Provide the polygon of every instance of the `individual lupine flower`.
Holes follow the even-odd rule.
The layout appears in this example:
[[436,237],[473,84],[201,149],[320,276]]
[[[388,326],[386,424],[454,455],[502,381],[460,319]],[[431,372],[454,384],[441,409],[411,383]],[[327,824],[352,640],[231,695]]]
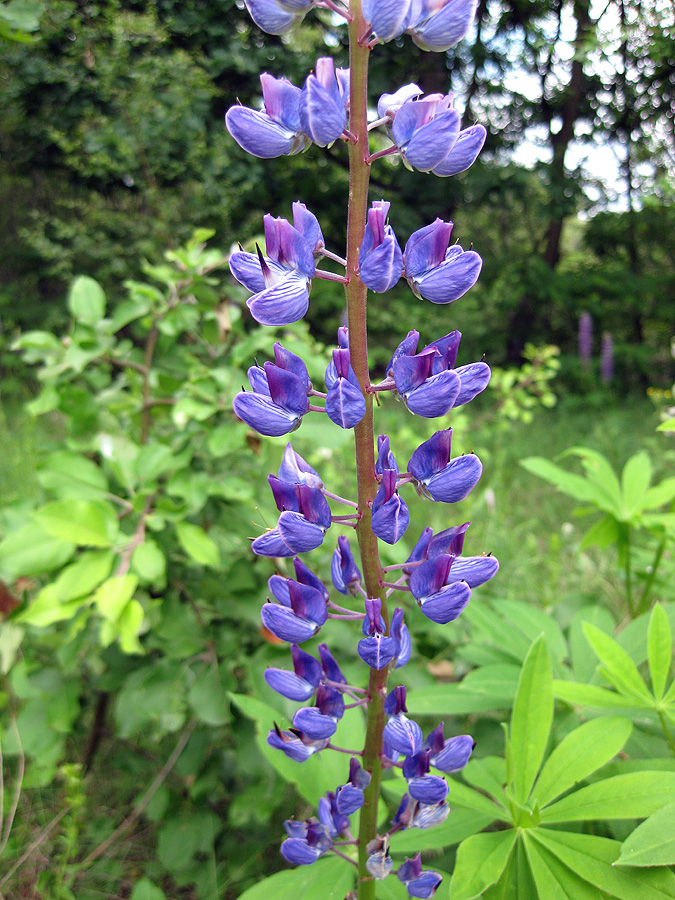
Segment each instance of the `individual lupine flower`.
[[399,880],[404,883],[410,896],[424,900],[433,897],[442,881],[441,875],[431,870],[422,870],[420,852],[414,858],[406,860],[399,868],[397,873]]
[[372,31],[381,42],[386,42],[401,35],[405,30],[409,17],[411,0],[384,0],[363,0],[363,14],[365,19],[369,24]]
[[405,164],[410,168],[425,172],[431,171],[442,164],[456,143],[460,130],[460,115],[453,107],[453,95],[431,94],[421,98],[407,100],[395,113],[391,127],[391,138],[398,149]]
[[425,750],[429,750],[430,754],[429,761],[431,766],[445,773],[450,773],[459,771],[468,763],[476,743],[470,735],[461,735],[445,740],[444,735],[444,724],[440,723],[429,735],[423,745]]
[[386,469],[390,469],[398,473],[398,466],[394,456],[390,449],[389,440],[388,435],[379,435],[377,441],[378,453],[375,465],[376,474],[383,475]]
[[397,830],[409,827],[428,828],[440,824],[447,819],[449,812],[448,803],[444,800],[437,803],[421,803],[405,793],[391,824],[393,829]]
[[326,370],[325,379],[328,390],[325,405],[325,410],[331,420],[344,429],[352,428],[362,420],[366,412],[366,404],[358,380],[350,362],[349,348],[333,350],[332,357],[332,362]]
[[449,177],[465,171],[473,165],[485,143],[487,135],[486,129],[480,124],[476,124],[460,131],[456,141],[451,150],[441,163],[432,170],[433,174],[440,177]]
[[[264,325],[275,326],[287,325],[297,321],[305,315],[309,302],[309,291],[315,272],[314,252],[316,247],[316,228],[308,217],[315,218],[302,204],[294,204],[294,225],[282,218],[275,218],[268,214],[263,219],[266,243],[267,257],[263,256],[259,249],[257,255],[237,250],[230,256],[229,265],[232,275],[253,294],[246,302],[255,320]],[[295,216],[295,208],[302,206],[304,211]]]
[[338,787],[335,794],[337,811],[348,817],[361,808],[364,802],[364,791],[370,783],[371,779],[370,773],[363,769],[356,758],[352,757],[350,761],[349,778],[347,783]]
[[386,667],[395,657],[397,648],[395,639],[385,635],[386,627],[381,615],[381,601],[378,597],[365,600],[366,616],[363,625],[363,632],[366,637],[358,642],[357,652],[360,658],[373,669],[380,670]]
[[463,251],[459,245],[448,246],[453,225],[438,218],[433,223],[413,233],[408,240],[404,252],[404,275],[415,295],[438,304],[446,304],[454,301],[462,296],[476,283],[482,267],[481,257],[474,251]]
[[473,21],[478,0],[422,0],[413,3],[407,25],[407,30],[417,45],[426,51],[444,52],[457,44],[467,33]]
[[466,497],[479,481],[482,473],[482,464],[474,453],[450,459],[451,450],[452,428],[437,432],[415,450],[408,464],[408,471],[414,477],[425,494],[433,500],[450,503],[458,502]]
[[489,554],[471,557],[455,557],[446,579],[446,585],[462,581],[469,585],[472,589],[481,585],[494,577],[499,569],[498,559]]
[[434,804],[443,801],[448,793],[448,785],[446,780],[439,776],[429,774],[430,762],[430,750],[423,750],[416,754],[407,756],[403,763],[402,773],[408,782],[408,790],[411,796],[420,802]]
[[281,853],[288,862],[295,865],[306,865],[314,863],[317,859],[331,848],[332,841],[323,824],[312,818],[304,822],[296,822],[288,819],[284,824],[289,837],[281,844]]
[[378,836],[367,844],[366,850],[369,855],[366,861],[366,868],[370,875],[377,880],[381,880],[387,877],[393,870],[393,862],[389,854],[389,840],[387,836],[382,837]]
[[395,668],[399,668],[404,666],[408,663],[411,653],[411,640],[409,632],[403,620],[403,608],[396,608],[391,620],[390,633],[396,644],[396,659]]
[[381,95],[378,101],[377,111],[379,119],[389,118],[391,121],[400,107],[409,100],[420,96],[424,93],[418,85],[412,83],[402,87],[392,94],[386,93]]
[[318,816],[328,835],[334,839],[340,836],[342,832],[349,828],[349,819],[345,814],[341,813],[337,806],[335,793],[329,791],[326,795],[319,800],[318,807]]
[[233,398],[233,409],[238,418],[261,434],[269,436],[280,436],[296,429],[309,409],[308,391],[312,388],[304,362],[297,356],[284,349],[278,342],[274,344],[275,364],[267,361],[262,368],[256,365],[249,368],[248,377],[253,392],[242,391]]
[[291,646],[291,652],[294,668],[294,672],[272,667],[266,669],[264,676],[265,680],[272,688],[283,696],[294,701],[303,702],[309,699],[316,691],[322,679],[322,668],[320,663],[312,656],[299,648],[294,642]]
[[324,749],[329,744],[329,738],[318,740],[312,739],[295,729],[291,729],[283,732],[275,723],[274,727],[269,733],[267,739],[268,745],[281,751],[290,758],[297,762],[304,762],[314,754]]
[[315,144],[325,147],[340,137],[347,123],[348,85],[347,70],[335,70],[334,60],[330,57],[317,59],[314,73],[310,74],[306,80],[299,102],[299,115],[303,130]]
[[454,407],[461,388],[461,381],[456,372],[446,367],[443,371],[434,374],[434,364],[439,355],[433,347],[413,356],[402,356],[396,359],[392,367],[394,380],[398,394],[404,401],[411,413],[428,418],[434,418],[445,415]]
[[403,714],[407,712],[406,701],[406,686],[397,686],[388,695],[385,701],[384,711],[389,717],[388,721],[383,730],[383,739],[389,748],[405,756],[412,756],[419,752],[422,747],[423,737],[422,731],[419,725]]
[[254,554],[271,557],[288,557],[317,548],[323,541],[326,532],[331,524],[331,515],[329,506],[321,491],[304,484],[290,484],[270,474],[268,480],[278,508],[281,512],[276,528],[270,530],[254,540],[251,546]]
[[[308,137],[302,131],[299,108],[301,93],[301,89],[293,85],[285,78],[278,79],[264,72],[260,77],[262,89],[264,110],[256,110],[238,105],[231,107],[225,115],[226,126],[230,134],[245,151],[260,158],[273,158],[285,155],[293,155],[305,149],[309,143]],[[256,0],[256,2],[273,2],[273,0]]]
[[372,291],[383,294],[397,283],[403,273],[403,261],[402,252],[392,228],[387,222],[390,203],[383,201],[374,201],[368,213],[366,227],[359,253],[360,280]]
[[335,688],[320,684],[316,693],[316,705],[312,707],[305,707],[298,710],[293,719],[293,727],[314,740],[320,740],[331,737],[336,731],[338,722],[344,714],[344,700],[342,692]]
[[277,603],[268,602],[263,605],[261,615],[264,626],[279,639],[293,643],[302,643],[315,635],[327,619],[327,599],[328,593],[323,585],[300,560],[296,560],[296,571],[299,580],[272,575],[268,583]]
[[409,520],[409,510],[396,489],[396,484],[398,473],[392,469],[385,469],[382,476],[382,482],[372,503],[372,513],[371,528],[377,537],[392,545],[398,542],[408,528]]
[[302,483],[307,485],[312,488],[322,489],[323,485],[322,479],[319,475],[298,453],[294,451],[290,442],[286,446],[278,472],[278,476],[280,480],[290,483]]
[[466,582],[462,581],[448,583],[448,577],[454,558],[448,555],[443,555],[429,560],[411,571],[409,584],[410,589],[424,615],[431,620],[439,624],[445,624],[458,618],[468,604],[471,596],[471,588]]
[[334,587],[342,594],[346,595],[350,594],[354,595],[358,594],[362,579],[362,575],[355,562],[347,536],[339,535],[338,544],[331,561],[331,576]]

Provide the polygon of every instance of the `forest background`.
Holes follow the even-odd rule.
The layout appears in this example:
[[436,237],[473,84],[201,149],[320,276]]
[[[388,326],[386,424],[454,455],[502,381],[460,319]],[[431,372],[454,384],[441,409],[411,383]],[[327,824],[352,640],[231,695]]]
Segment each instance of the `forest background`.
[[[11,1],[0,6],[0,355],[3,442],[0,574],[9,588],[0,608],[9,617],[0,631],[4,767],[1,891],[12,897],[231,898],[282,864],[277,856],[280,823],[298,797],[288,777],[255,751],[254,707],[227,695],[256,696],[273,705],[256,671],[278,658],[259,626],[258,609],[271,569],[247,556],[248,503],[277,464],[283,441],[267,451],[233,422],[228,400],[241,384],[252,352],[269,357],[272,343],[244,313],[244,295],[224,264],[230,247],[259,239],[263,214],[288,215],[292,201],[302,199],[320,219],[328,247],[343,246],[348,172],[344,145],[275,160],[252,160],[228,137],[222,115],[232,104],[259,105],[261,70],[301,83],[319,55],[344,60],[344,34],[328,13],[308,18],[288,37],[261,36],[241,3],[225,0]],[[478,442],[488,463],[481,496],[465,508],[508,572],[485,599],[516,618],[523,603],[544,612],[561,634],[560,667],[571,659],[578,611],[597,605],[596,620],[610,633],[669,597],[659,581],[672,567],[673,521],[624,520],[587,540],[570,504],[517,465],[535,452],[551,458],[576,442],[603,452],[617,471],[640,450],[649,452],[657,479],[673,470],[669,433],[656,434],[660,409],[672,399],[675,269],[675,16],[668,0],[479,0],[476,23],[466,42],[446,54],[428,54],[401,39],[372,56],[372,99],[414,79],[425,93],[454,91],[466,126],[478,121],[488,128],[487,146],[475,166],[452,181],[425,178],[386,158],[372,175],[372,196],[392,202],[397,231],[406,235],[438,216],[455,221],[454,235],[484,256],[481,281],[439,328],[437,308],[419,303],[415,323],[425,340],[459,327],[465,359],[487,358],[496,376],[475,422],[461,416],[455,431],[469,450]],[[434,628],[421,629],[416,682],[431,689],[491,664],[521,666],[527,648],[519,645],[507,661],[449,649]],[[290,330],[321,372],[344,308],[340,285],[323,281],[314,284],[307,324]],[[401,286],[369,310],[372,365],[385,365],[411,301]],[[513,702],[501,694],[445,713],[471,715],[488,751],[495,752],[500,712]],[[402,409],[392,411],[389,432],[414,446],[413,422]],[[346,445],[325,438],[322,458],[339,475]],[[453,641],[476,642],[487,623],[478,613]],[[88,537],[63,531],[76,514],[90,526]],[[125,589],[113,599],[105,595],[111,573]],[[579,355],[579,320],[585,321],[586,349]]]

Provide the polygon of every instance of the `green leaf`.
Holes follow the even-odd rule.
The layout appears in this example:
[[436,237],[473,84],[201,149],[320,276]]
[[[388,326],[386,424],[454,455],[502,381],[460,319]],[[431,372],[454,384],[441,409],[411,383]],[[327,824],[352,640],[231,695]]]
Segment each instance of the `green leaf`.
[[188,702],[198,717],[207,725],[216,726],[222,725],[230,719],[229,706],[217,667],[209,666],[200,673],[192,685],[188,694]]
[[[642,510],[656,509],[672,501],[675,497],[675,477],[670,477],[665,479],[658,484],[648,490],[642,501]],[[675,430],[675,418],[672,422],[673,428],[670,430]]]
[[220,554],[217,546],[201,527],[187,522],[177,522],[175,527],[179,541],[185,551],[195,562],[216,568],[220,566]]
[[443,684],[419,689],[411,692],[407,701],[407,706],[411,715],[449,716],[493,710],[497,708],[508,708],[511,704],[511,699],[507,695],[509,688],[508,683],[504,687],[504,694],[499,701],[493,694],[463,690],[461,684]]
[[553,617],[530,603],[506,600],[495,603],[495,609],[508,618],[516,629],[523,634],[527,642],[527,649],[544,632],[552,659],[559,662],[567,656],[567,646],[564,636],[560,627]]
[[614,635],[615,622],[608,610],[596,604],[592,606],[585,606],[576,612],[572,619],[569,629],[569,640],[572,669],[575,679],[580,682],[585,682],[591,679],[596,669],[596,663],[593,655],[588,653],[588,643],[583,633],[583,622],[590,622],[608,634]]
[[638,867],[646,867],[668,865],[675,865],[675,800],[659,809],[635,829],[623,843],[617,864]]
[[619,481],[614,471],[605,456],[598,452],[586,447],[575,447],[565,452],[580,457],[588,480],[597,490],[600,494],[601,500],[596,500],[597,505],[604,510],[613,514],[621,521],[626,520],[623,498]]
[[596,546],[601,549],[605,549],[618,542],[620,533],[620,526],[617,520],[610,514],[606,514],[585,533],[579,546],[582,551],[590,548]]
[[602,663],[599,670],[621,693],[649,703],[651,699],[649,692],[635,664],[625,650],[612,638],[590,623],[585,623],[583,629],[586,637],[593,650]]
[[143,878],[135,884],[129,900],[166,900],[166,896],[162,889],[158,887],[148,878]]
[[530,457],[521,461],[520,465],[532,474],[552,484],[560,491],[577,500],[594,503],[599,506],[598,499],[605,500],[604,494],[599,492],[589,481],[581,476],[570,473],[546,459],[539,457]]
[[508,807],[508,799],[504,789],[506,778],[506,768],[504,759],[492,756],[479,759],[472,758],[462,771],[462,777],[472,786],[488,794],[504,807]]
[[594,719],[585,723],[568,734],[554,750],[547,760],[533,789],[533,798],[542,808],[560,795],[610,761],[623,748],[632,730],[631,721],[624,717]]
[[99,612],[104,618],[113,623],[120,617],[124,608],[134,595],[138,582],[138,576],[129,573],[122,576],[113,577],[104,582],[96,591],[93,597],[94,602]]
[[564,865],[601,890],[621,900],[672,900],[675,896],[675,877],[668,869],[661,869],[633,871],[615,866],[621,845],[615,841],[592,835],[542,829],[532,829],[532,837],[556,856]]
[[455,808],[445,822],[435,827],[426,829],[410,828],[392,835],[390,842],[391,850],[394,854],[400,853],[411,854],[421,851],[444,848],[455,844],[484,829],[494,821],[494,815],[482,813],[467,809]]
[[46,505],[35,513],[35,518],[47,533],[62,540],[79,545],[104,547],[113,545],[119,533],[119,524],[114,508],[108,503],[103,501],[87,500],[63,500]]
[[533,644],[524,663],[513,706],[510,731],[513,765],[513,781],[515,798],[518,803],[526,803],[543,758],[551,726],[553,713],[553,689],[550,657],[546,640],[543,634]]
[[294,869],[279,872],[263,880],[240,895],[239,900],[288,900],[293,897],[302,900],[344,900],[346,894],[353,888],[356,870],[344,860],[335,857],[319,860],[311,866],[300,866]]
[[103,318],[105,311],[105,294],[99,283],[89,276],[78,276],[71,285],[68,296],[68,307],[70,312],[75,319],[86,324],[95,325]]
[[669,619],[661,604],[656,603],[650,616],[648,632],[648,660],[653,693],[658,702],[663,697],[665,686],[670,670],[673,650],[672,643],[672,634]]
[[451,807],[455,806],[473,810],[491,816],[492,820],[510,821],[510,816],[504,813],[503,809],[479,792],[465,785],[453,778],[447,778],[449,791],[447,799]]
[[626,819],[647,817],[666,804],[675,792],[675,773],[665,772],[648,771],[624,774],[605,779],[582,788],[543,810],[540,815],[543,822],[555,823],[599,819]]
[[652,471],[650,459],[645,452],[641,451],[630,458],[625,465],[621,477],[621,485],[626,515],[631,517],[643,510],[643,503],[651,481]]
[[473,835],[462,842],[458,848],[456,862],[450,887],[450,894],[453,900],[470,900],[479,896],[489,887],[497,882],[504,871],[516,841],[517,832],[511,829],[506,831]]
[[573,705],[615,710],[626,709],[643,709],[652,705],[625,696],[596,686],[560,680],[555,680],[553,684],[555,697]]
[[153,481],[163,474],[168,472],[175,466],[175,459],[171,446],[157,443],[150,443],[141,447],[135,462],[136,474],[141,482]]
[[97,499],[103,499],[103,495],[109,491],[108,481],[102,469],[89,459],[83,455],[67,451],[50,454],[38,472],[38,479],[45,490],[49,491],[61,500],[70,498],[78,500]]
[[71,558],[76,548],[74,543],[50,535],[37,522],[31,522],[8,536],[0,544],[0,567],[5,580],[12,581],[21,576],[28,577],[45,574],[60,568]]
[[104,626],[112,625],[116,631],[120,647],[123,652],[129,654],[143,654],[144,650],[138,639],[144,620],[144,611],[142,606],[137,600],[132,599],[124,607],[114,624],[107,621],[103,623]]
[[143,582],[152,584],[157,582],[164,583],[166,576],[166,557],[154,540],[147,539],[136,547],[133,553],[130,566]]
[[565,866],[549,851],[537,843],[529,833],[525,831],[523,838],[528,858],[539,896],[543,900],[598,900],[598,894],[597,889],[581,879],[578,875]]

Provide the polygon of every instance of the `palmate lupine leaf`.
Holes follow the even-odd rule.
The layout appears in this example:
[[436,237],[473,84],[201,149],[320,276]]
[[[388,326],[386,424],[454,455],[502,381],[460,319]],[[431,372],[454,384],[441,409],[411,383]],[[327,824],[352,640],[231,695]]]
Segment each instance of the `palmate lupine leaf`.
[[623,843],[620,856],[616,864],[637,867],[649,867],[675,864],[675,801],[664,806],[638,826]]
[[277,873],[261,881],[240,895],[239,900],[287,900],[291,897],[300,897],[304,900],[343,900],[348,891],[353,887],[355,870],[343,860],[338,858],[328,858],[320,860],[311,866],[302,866]]
[[497,882],[504,871],[515,844],[517,836],[516,830],[474,835],[463,842],[459,847],[451,885],[451,895],[454,900],[470,900],[481,895],[484,890]]
[[526,803],[544,755],[553,717],[553,687],[550,656],[545,638],[543,634],[532,646],[523,666],[512,712],[510,731],[510,742],[512,757],[512,774],[514,797],[518,803]]
[[666,804],[675,793],[675,773],[646,771],[614,776],[584,787],[542,810],[541,817],[542,822],[558,823],[599,819],[626,819],[647,817]]
[[553,854],[535,840],[526,832],[523,836],[523,842],[527,857],[540,898],[548,900],[601,900],[597,889],[580,877],[574,871],[567,867]]
[[648,627],[648,653],[649,669],[654,696],[657,701],[662,699],[670,670],[673,652],[671,627],[668,617],[662,606],[657,603],[653,608]]

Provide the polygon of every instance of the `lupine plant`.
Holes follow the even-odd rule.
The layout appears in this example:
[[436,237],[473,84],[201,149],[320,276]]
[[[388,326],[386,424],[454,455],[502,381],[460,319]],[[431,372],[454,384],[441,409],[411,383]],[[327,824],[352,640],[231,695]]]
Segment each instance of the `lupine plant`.
[[[396,683],[396,671],[410,659],[411,643],[404,617],[421,614],[443,626],[457,619],[470,601],[471,591],[496,575],[498,562],[492,555],[462,555],[468,522],[451,526],[437,534],[425,527],[408,559],[382,567],[378,541],[395,546],[408,529],[407,484],[431,502],[453,504],[465,498],[481,478],[482,464],[475,454],[452,456],[452,428],[441,428],[416,448],[402,471],[387,435],[375,435],[373,399],[392,391],[414,415],[436,419],[469,402],[487,387],[491,371],[484,361],[457,365],[461,334],[455,330],[418,349],[420,335],[414,328],[400,338],[381,380],[374,384],[369,371],[366,318],[368,291],[383,295],[404,277],[416,298],[445,306],[461,298],[477,281],[483,261],[477,252],[451,242],[453,224],[439,218],[411,234],[402,249],[388,216],[397,214],[385,200],[368,201],[370,169],[381,157],[397,155],[406,167],[443,178],[465,171],[476,159],[487,137],[480,124],[463,128],[451,94],[425,95],[415,83],[397,87],[377,100],[377,115],[369,115],[368,60],[376,45],[407,34],[424,50],[443,52],[455,45],[470,28],[476,4],[469,0],[245,0],[255,23],[270,34],[283,34],[313,6],[327,8],[346,22],[349,33],[349,68],[337,68],[332,58],[319,59],[302,88],[262,73],[262,110],[235,106],[225,114],[229,133],[246,152],[267,159],[344,141],[348,147],[350,180],[345,255],[327,249],[319,222],[303,202],[293,203],[292,220],[264,216],[265,252],[234,251],[229,262],[232,275],[251,292],[247,305],[256,322],[277,328],[300,320],[307,311],[314,277],[344,283],[348,311],[325,375],[325,391],[315,389],[303,360],[276,342],[273,360],[248,369],[250,390],[243,390],[232,401],[236,415],[259,434],[279,437],[298,429],[306,415],[326,415],[338,427],[355,431],[356,499],[335,494],[288,442],[278,473],[267,479],[279,512],[277,523],[253,540],[252,552],[261,557],[293,559],[294,578],[273,574],[261,616],[267,633],[290,646],[292,669],[270,668],[264,678],[282,696],[300,704],[288,730],[269,722],[268,745],[300,765],[318,754],[345,754],[343,779],[318,801],[317,813],[304,821],[288,820],[281,854],[293,865],[308,866],[330,853],[354,867],[358,900],[372,900],[381,881],[395,875],[411,897],[428,898],[435,894],[443,876],[422,866],[419,852],[395,868],[388,849],[391,835],[404,829],[433,827],[449,815],[447,774],[464,768],[475,745],[470,735],[445,736],[443,722],[426,735],[408,715],[406,687]],[[357,654],[369,670],[367,686],[349,685],[330,649],[329,623],[334,618],[355,623]],[[339,535],[330,570],[333,586],[345,599],[335,602],[324,582],[300,555],[321,547],[333,526],[355,531],[360,563],[347,536]],[[408,785],[392,822],[381,826],[378,805],[383,779],[395,767]],[[367,715],[363,747],[342,747],[333,743],[342,718]],[[371,153],[369,133],[383,127],[392,145]],[[324,257],[344,267],[344,275],[319,268]],[[321,632],[317,657],[300,646]],[[405,609],[391,601],[395,591],[412,600]],[[348,514],[336,513],[330,503],[348,507]]]

